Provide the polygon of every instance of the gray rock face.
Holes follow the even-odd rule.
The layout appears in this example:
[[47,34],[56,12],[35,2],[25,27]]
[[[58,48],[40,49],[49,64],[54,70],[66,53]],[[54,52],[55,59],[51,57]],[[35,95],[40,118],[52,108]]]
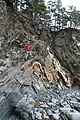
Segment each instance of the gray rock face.
[[[0,85],[0,119],[3,120],[46,120],[64,120],[62,119],[68,120],[66,119],[75,120],[79,120],[80,116],[80,108],[79,110],[80,102],[79,98],[80,96],[80,92],[76,87],[75,89],[69,88],[60,89],[56,86],[53,84],[54,85],[50,85],[47,83],[42,81],[43,77],[44,76],[34,74],[31,70],[21,71],[21,67],[17,66],[16,67],[8,66],[7,68],[7,64],[6,60],[1,60],[0,70],[2,67],[5,68],[6,66],[6,70],[4,69],[3,68],[3,73],[5,74],[1,74]],[[5,65],[2,64],[5,62]],[[38,85],[39,87],[39,88],[37,87]]]
[[[34,75],[32,71],[21,71],[21,67],[18,63],[23,60],[24,55],[23,48],[23,42],[30,41],[31,41],[31,47],[34,53],[38,55],[39,55],[40,58],[34,58],[36,59],[40,59],[44,57],[42,56],[46,57],[46,44],[52,40],[51,36],[47,33],[49,32],[45,30],[44,31],[42,26],[40,27],[39,25],[39,27],[34,23],[32,23],[32,20],[29,14],[29,13],[22,14],[18,13],[17,14],[13,13],[9,13],[9,15],[7,14],[6,10],[6,6],[5,2],[1,1],[0,2],[0,41],[4,40],[4,46],[5,52],[7,59],[3,60],[0,61],[0,120],[65,120],[63,119],[68,120],[68,118],[71,120],[80,120],[80,92],[76,87],[75,89],[64,87],[64,89],[59,89],[57,86],[53,85],[49,85],[49,83],[43,82],[43,76],[35,75]],[[75,73],[75,69],[73,69],[77,62],[76,62],[73,67],[71,63],[73,59],[73,63],[74,62],[76,58],[79,64],[78,58],[79,56],[79,48],[80,43],[79,42],[79,38],[77,39],[75,35],[75,33],[73,30],[73,37],[72,41],[70,41],[69,34],[65,30],[65,35],[66,37],[61,38],[63,34],[63,32],[56,34],[59,35],[55,37],[55,44],[52,43],[53,49],[56,56],[59,56],[61,65],[71,70],[72,73]],[[69,49],[67,49],[69,43]],[[73,108],[74,112],[69,110],[72,110]],[[52,60],[51,62],[50,66],[52,64]],[[12,66],[13,63],[15,67]],[[78,56],[77,59],[75,56]],[[7,15],[8,15],[8,19],[7,19]],[[77,40],[77,44],[75,41]],[[74,74],[75,76],[78,74]],[[65,109],[67,109],[67,113]],[[7,23],[6,25],[6,19]],[[77,116],[75,114],[76,112]],[[70,64],[67,63],[69,62]]]
[[6,29],[7,17],[7,12],[6,3],[4,1],[0,1],[0,37],[3,37],[5,34]]
[[59,110],[66,115],[70,120],[79,120],[80,118],[80,113],[77,111],[73,109],[69,108],[65,109],[67,108],[63,108]]
[[[41,83],[44,87],[44,89],[42,89],[42,85],[41,85],[41,89],[38,89],[35,83],[39,84],[38,81],[41,81],[39,76],[37,76],[30,71],[29,70],[24,72],[20,70],[21,68],[17,66],[18,67],[8,67],[6,71],[7,71],[7,75],[0,79],[0,119],[3,120],[43,120],[48,119],[50,120],[52,117],[52,120],[63,120],[64,117],[66,120],[69,118],[71,120],[79,120],[80,116],[79,106],[80,104],[79,98],[80,96],[80,91],[76,88],[77,89],[66,88],[62,90],[63,89],[60,89],[54,85],[48,85],[48,87],[46,86],[46,82],[43,84],[43,82]],[[6,66],[5,64],[4,68]],[[45,87],[44,85],[45,84]],[[71,111],[72,110],[74,111]]]
[[80,61],[79,63],[80,55],[80,49],[79,44],[80,46],[79,42],[80,44],[80,31],[79,31],[75,29],[69,29],[71,28],[63,30],[62,30],[57,33],[56,32],[55,38],[53,34],[51,35],[53,35],[52,38],[53,36],[52,47],[53,51],[55,55],[59,61],[60,63],[64,68],[65,70],[65,67],[67,71],[68,70],[71,75],[69,75],[67,76],[66,74],[67,78],[69,76],[72,81],[74,81],[74,84],[79,84],[79,80],[80,76],[79,78],[80,70]]

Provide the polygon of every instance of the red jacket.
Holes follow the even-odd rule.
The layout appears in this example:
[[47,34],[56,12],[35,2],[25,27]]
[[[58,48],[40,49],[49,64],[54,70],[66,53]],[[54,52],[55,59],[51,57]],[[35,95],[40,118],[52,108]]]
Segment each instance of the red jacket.
[[29,43],[25,43],[24,48],[25,52],[30,51],[31,51],[31,48]]

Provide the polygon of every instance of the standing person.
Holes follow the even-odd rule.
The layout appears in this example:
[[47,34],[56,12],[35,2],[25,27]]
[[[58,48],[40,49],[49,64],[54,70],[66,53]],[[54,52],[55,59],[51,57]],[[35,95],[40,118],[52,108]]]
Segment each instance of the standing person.
[[25,58],[28,59],[31,57],[31,47],[29,42],[27,42],[27,44],[26,42],[24,46],[25,54]]

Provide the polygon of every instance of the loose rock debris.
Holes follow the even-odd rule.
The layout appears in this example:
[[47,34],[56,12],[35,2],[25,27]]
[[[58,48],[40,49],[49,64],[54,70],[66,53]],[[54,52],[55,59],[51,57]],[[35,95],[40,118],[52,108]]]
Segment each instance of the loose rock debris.
[[[45,80],[49,82],[52,82],[52,83],[58,83],[60,87],[63,87],[63,81],[59,78],[59,75],[60,74],[59,71],[56,70],[56,69],[54,69],[52,66],[51,68],[47,68],[45,66],[43,67],[40,62],[36,61],[33,60],[33,61],[26,62],[22,65],[22,69],[24,69],[26,71],[29,70],[29,69],[33,71],[34,74],[39,77],[43,75]],[[40,75],[40,76],[37,75]],[[59,74],[58,73],[59,73]]]
[[[52,84],[43,80],[44,78],[43,73],[42,75],[39,71],[34,73],[33,74],[33,69],[31,72],[31,68],[27,70],[27,69],[24,71],[21,70],[21,67],[17,67],[7,67],[6,72],[4,69],[3,72],[4,74],[0,81],[0,119],[3,120],[80,120],[80,92],[78,88],[69,88],[65,86],[64,87],[63,89],[59,89],[59,88],[56,84]],[[5,64],[4,68],[6,66]],[[7,74],[4,73],[7,72]]]

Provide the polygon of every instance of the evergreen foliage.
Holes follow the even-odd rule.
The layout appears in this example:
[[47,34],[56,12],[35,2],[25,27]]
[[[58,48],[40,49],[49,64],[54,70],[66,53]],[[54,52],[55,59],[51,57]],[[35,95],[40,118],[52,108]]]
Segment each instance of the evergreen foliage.
[[35,20],[36,21],[39,23],[40,22],[41,24],[41,21],[43,25],[44,23],[46,28],[47,27],[51,29],[52,30],[56,30],[54,31],[58,30],[63,29],[67,27],[74,28],[76,28],[80,26],[80,11],[77,10],[76,7],[71,6],[70,5],[68,10],[66,10],[66,8],[62,6],[62,4],[61,0],[53,0],[55,1],[49,0],[48,2],[47,9],[44,3],[44,0],[3,0],[6,2],[7,6],[8,6],[15,9],[15,10],[22,11],[27,10],[31,11],[32,15],[32,16]]

